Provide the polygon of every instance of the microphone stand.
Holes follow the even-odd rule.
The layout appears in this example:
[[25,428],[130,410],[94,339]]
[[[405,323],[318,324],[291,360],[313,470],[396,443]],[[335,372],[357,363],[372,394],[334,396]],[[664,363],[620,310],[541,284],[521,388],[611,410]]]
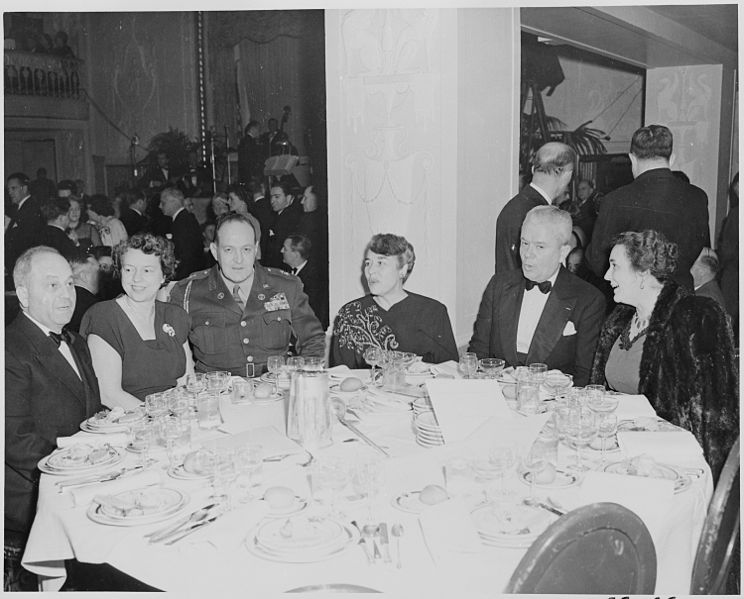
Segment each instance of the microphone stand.
[[229,138],[228,127],[224,126],[225,133],[226,147],[226,153],[227,171],[228,185],[232,184],[231,183],[231,179],[230,156],[230,151]]

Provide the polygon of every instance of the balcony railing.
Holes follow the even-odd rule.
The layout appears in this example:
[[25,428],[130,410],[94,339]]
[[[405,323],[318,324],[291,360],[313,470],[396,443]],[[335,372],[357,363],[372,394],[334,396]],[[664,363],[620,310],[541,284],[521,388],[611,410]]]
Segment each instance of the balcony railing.
[[10,50],[4,50],[4,72],[5,94],[32,96],[66,98],[78,100],[83,99],[83,92],[80,84],[82,73],[83,61],[73,58],[63,58],[51,55],[32,53]]

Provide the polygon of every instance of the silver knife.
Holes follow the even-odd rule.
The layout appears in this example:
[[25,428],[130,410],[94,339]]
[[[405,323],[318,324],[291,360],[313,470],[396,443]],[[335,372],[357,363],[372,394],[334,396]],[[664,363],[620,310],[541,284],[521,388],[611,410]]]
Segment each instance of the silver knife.
[[216,515],[206,520],[203,520],[182,531],[176,536],[165,542],[164,544],[169,546],[181,540],[187,536],[208,525],[212,523],[218,519],[219,515]]
[[391,559],[389,545],[389,540],[387,524],[384,522],[380,524],[378,531],[383,554],[385,563],[391,563]]

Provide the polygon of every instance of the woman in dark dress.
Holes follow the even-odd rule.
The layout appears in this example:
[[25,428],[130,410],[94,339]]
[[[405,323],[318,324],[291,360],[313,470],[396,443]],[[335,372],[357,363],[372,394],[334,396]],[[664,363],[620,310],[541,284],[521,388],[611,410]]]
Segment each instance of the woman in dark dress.
[[99,381],[102,403],[109,407],[121,406],[128,410],[138,406],[148,394],[172,388],[184,380],[186,375],[193,373],[193,362],[187,338],[190,327],[188,314],[178,306],[155,300],[158,291],[175,272],[174,245],[166,239],[148,234],[138,234],[116,246],[113,262],[121,275],[121,282],[124,294],[113,300],[101,302],[91,307],[81,321],[80,333],[87,338],[94,369]]
[[365,350],[369,347],[411,352],[423,357],[424,362],[436,363],[458,359],[457,349],[446,307],[436,300],[406,291],[403,287],[414,266],[415,258],[413,247],[405,238],[391,234],[377,234],[372,238],[365,251],[364,274],[371,293],[342,306],[334,323],[330,354],[330,366],[344,364],[351,368],[363,368],[368,366],[363,357]]
[[677,246],[655,230],[624,232],[616,238],[609,259],[610,266],[605,276],[612,286],[617,307],[603,324],[591,373],[591,383],[607,384],[610,388],[624,393],[645,395],[659,416],[694,433],[716,479],[738,434],[738,377],[733,337],[727,318],[717,302],[709,298],[696,296],[677,284],[671,277],[676,268]]

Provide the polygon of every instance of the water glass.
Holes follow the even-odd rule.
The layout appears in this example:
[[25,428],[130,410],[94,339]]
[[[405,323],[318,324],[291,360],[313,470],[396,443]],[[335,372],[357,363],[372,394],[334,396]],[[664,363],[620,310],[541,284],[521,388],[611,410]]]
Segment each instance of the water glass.
[[154,419],[159,417],[168,413],[168,408],[167,397],[162,393],[154,393],[145,396],[145,406],[147,415]]
[[182,464],[185,457],[190,451],[191,437],[191,427],[188,418],[171,417],[167,417],[162,425],[162,435],[165,440],[167,454],[170,466],[174,468]]
[[615,411],[619,403],[619,395],[611,395],[605,392],[591,395],[588,402],[588,407],[595,412],[599,414],[610,414]]
[[275,387],[274,392],[276,395],[279,392],[278,381],[280,373],[285,364],[285,355],[275,355],[273,356],[269,356],[267,360],[267,370],[273,375]]
[[606,447],[608,439],[612,439],[616,435],[618,428],[618,420],[616,415],[611,413],[598,414],[598,422],[597,431],[601,441],[601,462],[603,467],[606,463]]
[[231,377],[231,373],[227,371],[213,371],[205,374],[206,391],[222,392],[227,389]]
[[364,498],[366,501],[368,513],[368,522],[375,522],[374,505],[377,494],[382,484],[382,469],[380,459],[371,458],[369,459],[361,459],[354,463],[351,473],[351,481],[354,492]]
[[254,393],[253,381],[241,379],[233,381],[232,400],[232,404],[244,404],[252,401]]
[[523,454],[522,461],[523,468],[527,475],[530,485],[530,498],[535,499],[534,488],[534,484],[537,477],[548,465],[548,460],[543,447],[539,445],[533,445],[528,451]]
[[540,384],[545,380],[548,370],[548,365],[544,363],[532,363],[528,365],[528,369],[532,378]]
[[324,458],[326,459],[316,461],[311,465],[310,470],[311,492],[313,500],[321,504],[328,504],[331,515],[337,515],[336,504],[337,496],[341,494],[348,482],[348,474],[346,464],[338,458]]
[[550,393],[556,398],[566,393],[573,386],[573,379],[572,375],[564,374],[560,372],[556,371],[547,374],[543,382],[544,385],[548,391]]
[[219,409],[219,392],[213,391],[204,391],[199,394],[197,398],[197,419],[199,427],[203,429],[213,429],[218,427],[222,422]]
[[311,356],[309,357],[303,357],[304,361],[303,370],[308,371],[316,371],[325,369],[324,357]]
[[131,430],[132,434],[132,448],[140,452],[141,460],[141,464],[146,467],[149,465],[149,451],[153,442],[154,428],[152,423],[147,420],[143,420],[132,424]]
[[559,434],[557,429],[554,425],[552,421],[548,421],[538,435],[532,447],[537,448],[545,457],[547,461],[555,467],[558,461],[558,454]]
[[525,415],[534,415],[538,413],[540,405],[539,393],[540,383],[531,376],[518,380],[517,385],[517,408],[519,412]]
[[445,462],[443,466],[443,470],[445,485],[447,492],[450,497],[454,497],[466,495],[472,488],[474,481],[474,473],[470,461],[463,457],[454,457]]
[[214,498],[221,503],[226,502],[229,506],[231,496],[230,489],[237,476],[237,470],[233,452],[225,447],[214,451],[215,458],[212,473],[212,481],[214,494]]
[[263,446],[256,444],[250,444],[238,448],[235,452],[234,456],[237,472],[237,498],[239,502],[245,503],[253,499],[252,488],[258,486],[261,482],[263,470]]
[[205,384],[204,377],[203,373],[194,373],[196,374],[187,375],[186,380],[186,388],[189,392],[193,393],[197,393],[204,390]]
[[478,369],[478,360],[477,355],[473,352],[466,352],[462,354],[459,363],[459,368],[465,378],[468,379],[473,378]]
[[597,425],[595,416],[593,412],[586,408],[577,408],[570,411],[568,419],[568,426],[566,430],[566,438],[576,447],[576,455],[574,467],[577,471],[582,471],[589,469],[582,463],[581,448],[588,446],[597,434]]
[[479,365],[486,378],[491,379],[497,378],[499,373],[503,370],[505,363],[504,359],[496,358],[483,358],[479,360]]

